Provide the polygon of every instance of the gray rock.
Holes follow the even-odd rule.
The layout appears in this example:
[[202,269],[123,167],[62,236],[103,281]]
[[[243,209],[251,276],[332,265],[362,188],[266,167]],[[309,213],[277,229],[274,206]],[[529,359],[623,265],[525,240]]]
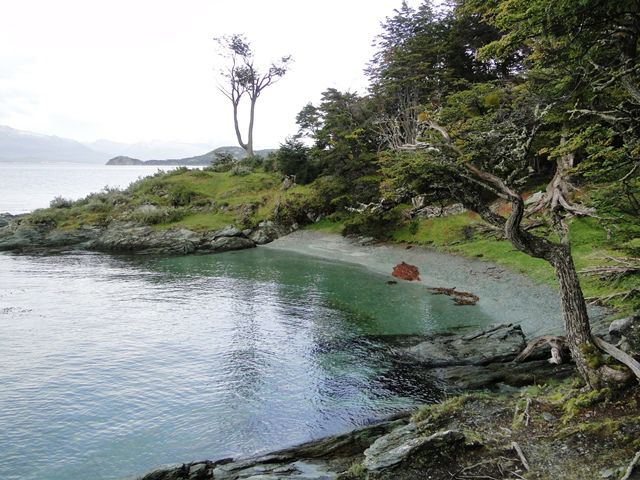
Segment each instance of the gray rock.
[[201,240],[201,236],[192,231],[183,228],[166,230],[157,230],[151,227],[143,226],[128,222],[112,223],[109,228],[93,242],[89,246],[90,248],[115,252],[133,252],[147,254],[184,254],[194,252]]
[[17,218],[13,215],[8,213],[0,213],[0,228],[4,227],[8,225],[12,222],[14,218]]
[[261,245],[271,242],[283,235],[289,233],[281,227],[277,226],[274,222],[270,221],[264,221],[259,223],[258,228],[251,233],[250,237],[256,244]]
[[636,316],[631,316],[612,321],[610,325],[608,330],[610,335],[619,336],[623,334],[628,330],[636,323],[640,320],[640,318]]
[[4,227],[0,233],[0,250],[21,250],[41,246],[46,232],[46,230],[27,224],[20,224],[14,227],[10,226]]
[[500,325],[463,336],[434,336],[411,347],[400,349],[398,353],[426,366],[435,367],[462,365],[486,365],[492,363],[509,361],[516,357],[526,346],[525,337],[519,325]]
[[244,234],[238,228],[233,225],[228,225],[210,235],[214,239],[221,237],[230,237],[241,236]]
[[213,252],[221,252],[251,248],[254,248],[256,245],[253,240],[242,237],[219,237],[203,247],[204,250],[209,250]]
[[429,436],[424,436],[418,432],[415,424],[410,424],[405,427],[399,428],[375,441],[364,453],[365,457],[363,465],[370,472],[377,472],[397,466],[414,455],[424,451],[435,451],[464,442],[465,436],[460,432],[453,430],[441,431]]

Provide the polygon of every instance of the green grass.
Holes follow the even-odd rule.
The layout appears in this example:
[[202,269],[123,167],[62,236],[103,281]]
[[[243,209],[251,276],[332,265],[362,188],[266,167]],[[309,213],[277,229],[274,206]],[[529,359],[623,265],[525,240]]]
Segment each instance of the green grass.
[[159,224],[157,228],[161,229],[180,228],[184,228],[196,231],[211,231],[218,230],[230,224],[234,224],[236,219],[232,214],[216,212],[208,212],[204,213],[197,213],[189,215],[179,221],[170,223]]
[[[509,241],[496,239],[490,236],[470,235],[471,229],[482,224],[477,215],[470,213],[420,220],[417,225],[406,224],[391,234],[392,241],[428,246],[447,252],[489,261],[516,272],[525,274],[538,281],[555,287],[556,281],[554,270],[546,261],[534,258],[515,249]],[[574,261],[578,271],[592,267],[611,264],[607,257],[623,257],[627,255],[616,242],[614,237],[609,238],[607,231],[593,218],[575,218],[570,223],[570,237]],[[640,287],[640,275],[630,276],[616,282],[606,282],[594,277],[581,275],[581,284],[586,297],[602,296],[617,292]],[[639,307],[637,299],[625,302],[616,299],[610,304],[619,309],[621,314],[626,314]]]
[[305,230],[324,233],[341,234],[343,230],[344,226],[344,222],[337,222],[329,219],[325,218],[318,222],[305,226]]

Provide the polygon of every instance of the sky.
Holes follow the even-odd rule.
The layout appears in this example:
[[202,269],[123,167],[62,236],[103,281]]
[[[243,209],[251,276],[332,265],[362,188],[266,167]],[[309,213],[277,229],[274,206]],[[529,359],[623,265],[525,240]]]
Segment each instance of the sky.
[[[244,33],[252,44],[258,65],[266,65],[288,53],[295,59],[291,69],[281,81],[265,90],[258,102],[254,135],[256,148],[277,147],[287,136],[296,132],[295,116],[306,103],[319,101],[321,92],[331,87],[365,93],[367,82],[362,71],[374,53],[373,40],[381,31],[380,23],[401,5],[399,0],[0,0],[0,125],[89,142],[102,139],[129,143],[154,140],[204,143],[215,146],[236,144],[229,101],[217,90],[217,73],[223,65],[213,38],[225,34]],[[415,6],[421,1],[413,0],[408,3]]]

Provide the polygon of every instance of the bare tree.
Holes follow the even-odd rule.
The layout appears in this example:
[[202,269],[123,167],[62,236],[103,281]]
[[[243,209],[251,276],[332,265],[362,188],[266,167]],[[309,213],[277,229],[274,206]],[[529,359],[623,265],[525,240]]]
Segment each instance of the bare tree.
[[[218,89],[232,102],[234,126],[238,143],[251,157],[254,153],[253,146],[253,135],[255,120],[255,107],[258,99],[264,89],[275,83],[285,75],[291,62],[291,56],[284,56],[278,61],[270,64],[266,72],[261,73],[255,65],[254,54],[251,46],[243,35],[236,34],[214,38],[219,46],[219,54],[228,63],[220,71],[220,75],[223,81],[219,82]],[[249,101],[249,121],[247,131],[247,140],[243,141],[243,136],[240,128],[238,115],[241,101],[246,94]]]

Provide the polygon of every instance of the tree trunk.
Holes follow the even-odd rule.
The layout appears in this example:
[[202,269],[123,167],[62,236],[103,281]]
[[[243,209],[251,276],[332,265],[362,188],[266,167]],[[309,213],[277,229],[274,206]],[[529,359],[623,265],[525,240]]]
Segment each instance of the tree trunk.
[[586,304],[583,296],[575,266],[568,245],[556,245],[549,254],[548,260],[554,268],[560,291],[567,345],[578,370],[581,375],[590,388],[597,389],[601,387],[601,379],[596,365],[589,365],[589,355],[597,355],[597,347],[593,344]]
[[250,107],[250,114],[248,132],[248,138],[246,146],[244,147],[246,151],[248,156],[254,156],[253,145],[253,133],[254,127],[255,109],[255,105],[258,97],[252,97]]
[[241,148],[247,150],[247,146],[244,142],[242,138],[242,135],[240,131],[238,117],[238,102],[232,100],[233,108],[233,112],[234,126],[237,139],[239,144]]
[[521,224],[525,211],[523,197],[507,186],[501,179],[490,173],[482,171],[470,164],[465,164],[466,169],[486,185],[490,185],[512,205],[511,215],[506,219],[499,216],[486,207],[478,195],[471,195],[468,189],[460,189],[459,198],[486,221],[504,229],[505,235],[516,249],[533,257],[544,259],[554,267],[560,292],[562,309],[568,346],[579,372],[589,387],[593,389],[600,388],[602,383],[602,372],[598,370],[598,365],[589,362],[589,355],[597,355],[597,347],[593,344],[587,310],[566,233],[560,232],[563,243],[556,243],[544,238],[533,235],[522,228]]

